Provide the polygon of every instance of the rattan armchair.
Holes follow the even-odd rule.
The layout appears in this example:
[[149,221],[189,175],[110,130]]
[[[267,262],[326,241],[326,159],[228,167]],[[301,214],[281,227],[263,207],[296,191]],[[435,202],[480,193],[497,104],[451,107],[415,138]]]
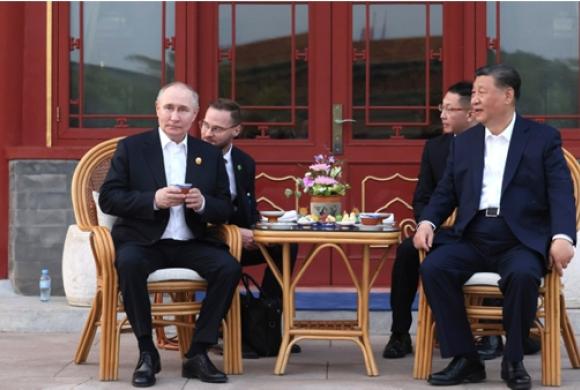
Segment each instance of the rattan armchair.
[[[109,228],[98,225],[97,208],[93,199],[93,191],[98,191],[110,167],[110,161],[120,137],[100,143],[87,152],[77,165],[73,176],[71,192],[76,223],[80,229],[91,233],[91,246],[96,265],[97,289],[89,315],[84,326],[74,359],[77,364],[85,362],[94,339],[97,328],[101,328],[99,344],[99,378],[104,381],[117,380],[118,376],[120,332],[129,326],[123,312],[123,307],[118,289],[118,279],[114,264],[115,252]],[[195,300],[195,292],[206,288],[206,282],[193,271],[187,270],[189,275],[168,279],[156,273],[150,276],[148,284],[150,293],[163,293],[172,298],[152,303],[153,325],[158,326],[174,325],[177,329],[179,346],[182,355],[190,345],[196,315],[200,312],[201,303]],[[222,323],[224,344],[224,371],[229,374],[242,374],[239,294],[235,293],[230,310]],[[221,237],[229,246],[230,252],[236,259],[240,259],[242,244],[238,228],[231,225],[225,225],[220,228]]]
[[[561,377],[560,333],[566,347],[571,364],[573,368],[580,368],[580,355],[570,320],[567,314],[560,276],[555,272],[549,272],[543,279],[540,291],[537,317],[532,331],[540,335],[541,343],[542,386],[561,386]],[[465,297],[466,314],[471,324],[473,335],[483,335],[504,334],[501,321],[502,317],[502,307],[492,306],[482,304],[484,298],[502,298],[498,285],[499,275],[487,273],[475,273],[465,284],[463,289]],[[431,310],[428,304],[422,286],[419,291],[419,306],[415,357],[413,375],[415,379],[427,379],[432,370],[432,357],[434,344],[435,326]],[[576,216],[577,230],[580,229],[580,166],[574,156],[567,151],[563,149],[564,155],[572,176],[576,206]],[[444,224],[452,225],[454,220],[453,216]],[[421,262],[425,258],[425,254],[422,250],[420,254]]]

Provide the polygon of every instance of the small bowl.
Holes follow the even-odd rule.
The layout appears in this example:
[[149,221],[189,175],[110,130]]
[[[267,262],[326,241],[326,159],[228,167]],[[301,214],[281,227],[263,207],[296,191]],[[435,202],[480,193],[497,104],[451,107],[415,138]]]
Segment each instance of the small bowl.
[[264,217],[266,217],[269,223],[277,222],[278,218],[285,214],[284,213],[283,211],[276,210],[272,210],[274,211],[260,211],[260,214]]
[[377,225],[381,222],[381,216],[375,213],[371,214],[370,213],[368,214],[361,214],[359,215],[360,221],[362,225],[372,226]]

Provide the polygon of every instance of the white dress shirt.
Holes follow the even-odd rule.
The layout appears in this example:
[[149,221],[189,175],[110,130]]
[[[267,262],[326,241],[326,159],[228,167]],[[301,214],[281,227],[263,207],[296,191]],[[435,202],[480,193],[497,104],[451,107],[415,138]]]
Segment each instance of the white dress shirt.
[[[166,181],[168,185],[179,184],[185,183],[185,179],[187,160],[187,136],[181,143],[175,143],[159,128],[159,134],[162,148]],[[160,239],[189,240],[194,237],[185,220],[185,205],[172,206],[169,211],[170,213],[169,221],[165,230]]]
[[482,185],[482,189],[479,206],[480,210],[492,207],[500,208],[501,193],[504,174],[508,151],[515,123],[516,114],[514,113],[512,119],[505,129],[499,134],[495,135],[487,128],[485,128],[484,167]]
[[227,173],[229,180],[229,187],[231,195],[231,199],[233,200],[236,198],[237,194],[235,175],[232,158],[231,154],[233,147],[231,143],[229,150],[224,155],[225,164]]

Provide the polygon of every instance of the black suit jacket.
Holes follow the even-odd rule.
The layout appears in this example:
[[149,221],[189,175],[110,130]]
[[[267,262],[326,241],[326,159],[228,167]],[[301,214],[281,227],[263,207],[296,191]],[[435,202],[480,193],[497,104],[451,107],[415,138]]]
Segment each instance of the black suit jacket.
[[[576,242],[575,206],[573,188],[570,174],[562,152],[560,134],[556,129],[521,117],[517,114],[508,151],[501,192],[500,212],[513,233],[523,245],[540,253],[547,259],[548,251],[553,234],[565,234]],[[444,176],[439,183],[430,201],[421,214],[421,219],[431,221],[437,226],[441,224],[453,210],[457,207],[457,217],[453,228],[459,237],[478,211],[482,188],[485,145],[485,128],[480,124],[453,138]]]
[[[154,243],[159,240],[165,229],[169,220],[169,209],[154,210],[154,197],[157,190],[167,186],[158,128],[148,132],[128,137],[120,141],[111,161],[111,167],[100,192],[99,203],[103,211],[119,217],[112,229],[112,235],[116,245],[126,242],[136,242],[146,244]],[[205,198],[205,210],[201,215],[186,207],[185,217],[186,222],[196,239],[205,239],[207,223],[217,224],[226,222],[232,213],[227,173],[221,151],[210,144],[187,135],[187,164],[185,181],[200,189]]]
[[234,212],[229,222],[243,228],[250,228],[259,221],[260,217],[257,207],[255,196],[255,177],[256,167],[254,159],[249,155],[233,145],[231,153],[235,179],[237,195],[234,201]]
[[438,183],[443,176],[445,170],[447,157],[449,153],[449,148],[454,134],[443,134],[434,138],[428,140],[425,145],[422,156],[420,168],[419,179],[415,190],[412,204],[415,218],[418,223],[422,210],[428,203]]

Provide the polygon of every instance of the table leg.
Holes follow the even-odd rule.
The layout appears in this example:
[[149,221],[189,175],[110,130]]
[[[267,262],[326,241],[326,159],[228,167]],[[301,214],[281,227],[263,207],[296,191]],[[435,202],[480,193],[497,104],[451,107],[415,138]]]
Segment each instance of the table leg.
[[369,337],[369,298],[370,282],[369,278],[370,268],[370,249],[369,245],[364,245],[363,249],[362,280],[360,286],[359,297],[359,306],[358,310],[359,314],[359,326],[361,327],[362,335],[362,342],[364,346],[365,362],[367,370],[367,375],[372,376],[378,376],[378,369],[373,355]]
[[293,324],[294,310],[294,295],[290,288],[291,284],[290,253],[290,243],[283,243],[283,260],[282,283],[283,305],[283,321],[282,340],[276,362],[274,373],[278,375],[284,375],[286,365],[288,360],[290,337],[290,330]]

